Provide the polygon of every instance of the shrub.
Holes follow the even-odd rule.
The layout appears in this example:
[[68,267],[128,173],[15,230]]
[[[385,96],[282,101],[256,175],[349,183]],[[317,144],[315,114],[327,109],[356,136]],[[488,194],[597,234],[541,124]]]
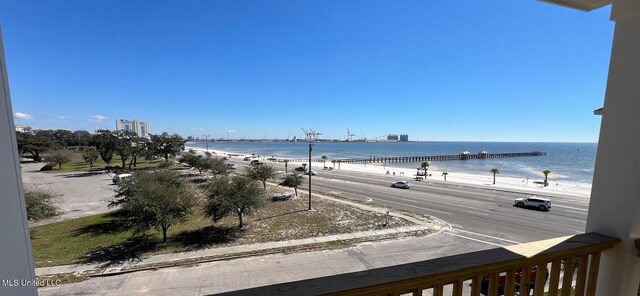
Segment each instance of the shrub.
[[173,165],[170,162],[164,161],[157,166],[160,168],[169,168]]
[[281,194],[272,197],[272,201],[276,202],[279,201],[287,201],[292,199],[293,197],[293,195],[291,194]]
[[92,147],[89,147],[83,154],[83,159],[84,159],[86,163],[90,165],[90,169],[93,169],[93,167],[99,156],[99,154],[96,148]]
[[53,204],[54,195],[50,192],[39,189],[35,187],[26,186],[24,194],[25,194],[25,201],[28,219],[34,221],[52,217],[57,214],[57,208]]
[[245,177],[235,176],[230,183],[228,178],[218,178],[209,183],[208,198],[205,208],[205,214],[210,217],[215,223],[229,214],[236,214],[239,221],[239,228],[243,228],[243,217],[256,211],[263,206],[265,201],[264,196],[264,192],[254,180]]
[[48,163],[41,168],[40,171],[48,171],[53,170],[57,165],[58,167],[58,164],[54,162],[49,162],[51,163]]
[[146,172],[138,172],[132,180],[119,184],[116,198],[110,203],[109,207],[121,205],[123,213],[126,215],[134,234],[142,234],[150,228],[156,228],[162,231],[163,237],[162,243],[167,242],[167,232],[168,228],[186,220],[197,203],[192,187],[181,179],[176,172],[169,170],[157,170]]
[[73,154],[72,152],[65,149],[61,149],[53,151],[47,154],[46,157],[48,161],[56,162],[58,165],[61,170],[63,164],[69,162],[72,158]]

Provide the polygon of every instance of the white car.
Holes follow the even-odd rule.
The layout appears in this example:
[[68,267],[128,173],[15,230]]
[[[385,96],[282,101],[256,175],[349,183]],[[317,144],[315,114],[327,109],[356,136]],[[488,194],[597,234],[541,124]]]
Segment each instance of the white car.
[[514,206],[523,207],[534,207],[540,210],[548,210],[551,208],[551,204],[550,200],[546,198],[542,198],[534,196],[530,196],[532,197],[521,198],[517,198],[514,202]]
[[[317,175],[316,171],[315,170],[311,170],[311,175],[313,176]],[[309,175],[309,171],[305,171],[304,175],[305,173],[305,175]]]
[[391,184],[391,187],[407,189],[411,188],[411,183],[404,181],[399,181]]
[[112,179],[113,184],[117,184],[116,185],[121,183],[132,178],[133,178],[132,174],[116,174]]

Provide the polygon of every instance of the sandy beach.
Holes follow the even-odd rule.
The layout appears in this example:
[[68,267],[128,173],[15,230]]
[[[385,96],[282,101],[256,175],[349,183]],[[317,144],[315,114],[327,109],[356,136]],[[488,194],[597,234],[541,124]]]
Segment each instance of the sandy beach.
[[[545,179],[541,171],[539,179],[526,179],[496,175],[496,185],[493,184],[493,175],[489,171],[485,174],[475,174],[447,171],[446,182],[471,185],[493,187],[498,189],[539,193],[542,194],[562,194],[588,198],[591,193],[591,184],[565,181],[559,180],[554,180],[553,172],[549,175],[547,188],[534,182],[541,182]],[[388,170],[390,175],[394,174],[400,178],[411,182],[415,177],[418,170],[396,167],[391,164],[374,163],[364,164],[352,164],[342,163],[338,166],[336,162],[335,169],[351,171],[372,174],[377,174],[386,175]],[[430,162],[430,166],[428,172],[427,180],[439,182],[445,182],[443,171],[437,167],[437,162]],[[251,157],[251,154],[238,153],[209,149],[209,152],[224,156],[233,155],[241,155],[236,157]],[[186,146],[184,150],[192,149],[203,155],[206,149]],[[292,161],[288,164],[292,167],[299,166],[303,163]],[[312,166],[318,167],[322,166],[322,163],[313,162]],[[326,163],[328,167],[334,167],[329,158]],[[260,156],[258,159],[268,162],[267,158]],[[283,160],[288,158],[276,158]]]

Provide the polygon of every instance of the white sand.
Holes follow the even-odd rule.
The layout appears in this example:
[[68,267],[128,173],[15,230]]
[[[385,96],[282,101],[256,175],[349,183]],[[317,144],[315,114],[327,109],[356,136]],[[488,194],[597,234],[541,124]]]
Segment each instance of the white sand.
[[[484,186],[489,188],[504,189],[516,191],[540,193],[541,194],[562,194],[589,198],[591,191],[591,184],[558,180],[554,180],[554,175],[551,173],[548,180],[549,186],[544,187],[540,184],[535,184],[534,181],[542,182],[545,179],[541,172],[539,179],[526,179],[496,175],[496,184],[493,186],[493,175],[489,172],[485,174],[477,174],[463,173],[448,171],[446,178],[446,182]],[[399,180],[411,181],[416,175],[417,170],[404,168],[395,167],[379,163],[359,164],[350,164],[342,163],[339,167],[336,162],[335,169],[345,170],[364,173],[385,175],[388,170],[392,176],[394,171]],[[444,182],[444,177],[441,170],[434,166],[435,162],[431,162],[427,179]],[[209,151],[218,155],[238,154],[244,157],[249,155],[209,149]],[[186,150],[193,149],[200,153],[204,153],[204,149],[192,147],[185,147]],[[298,166],[303,163],[298,162],[290,162],[289,166]],[[328,159],[326,163],[328,167],[333,167],[333,164]],[[312,166],[318,167],[323,164],[314,162]]]

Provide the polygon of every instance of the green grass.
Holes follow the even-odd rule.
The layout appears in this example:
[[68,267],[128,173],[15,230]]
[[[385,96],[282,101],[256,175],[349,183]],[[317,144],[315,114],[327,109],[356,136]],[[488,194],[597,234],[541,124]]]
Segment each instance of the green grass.
[[[160,245],[161,233],[155,230],[149,231],[146,236],[133,237],[122,217],[116,212],[85,217],[31,228],[32,246],[36,267],[81,263],[102,262],[110,260],[124,260],[144,254],[158,254],[189,251],[207,248],[296,239],[384,228],[387,221],[389,227],[407,226],[412,224],[401,219],[356,209],[343,204],[318,199],[314,199],[314,211],[306,211],[308,201],[304,198],[283,202],[267,201],[267,206],[259,211],[256,215],[245,217],[246,227],[242,229],[237,228],[237,217],[229,216],[215,224],[204,215],[201,207],[194,212],[186,222],[170,227],[168,231],[168,242]],[[274,195],[280,188],[272,188],[270,197]]]
[[[99,246],[108,246],[118,242],[126,241],[130,234],[114,229],[108,232],[106,226],[115,222],[116,216],[112,214],[105,214],[92,216],[31,228],[31,234],[32,246],[35,259],[35,263],[37,267],[59,265],[61,264],[83,262],[80,254],[88,254]],[[104,230],[101,235],[90,229],[95,230],[102,225]]]
[[[50,173],[82,172],[87,172],[91,170],[90,166],[84,161],[83,156],[83,152],[77,151],[73,151],[73,153],[71,161],[62,165],[62,170],[57,166],[52,170],[45,172]],[[137,166],[135,167],[132,166],[132,169],[142,169],[152,167],[156,167],[162,161],[156,161],[154,162],[145,160],[144,157],[138,157]],[[103,169],[108,165],[99,157],[95,163],[93,169]],[[111,166],[120,166],[122,165],[120,156],[114,155]],[[47,163],[45,155],[42,165],[44,166]],[[126,169],[128,167],[130,157],[127,161]]]

